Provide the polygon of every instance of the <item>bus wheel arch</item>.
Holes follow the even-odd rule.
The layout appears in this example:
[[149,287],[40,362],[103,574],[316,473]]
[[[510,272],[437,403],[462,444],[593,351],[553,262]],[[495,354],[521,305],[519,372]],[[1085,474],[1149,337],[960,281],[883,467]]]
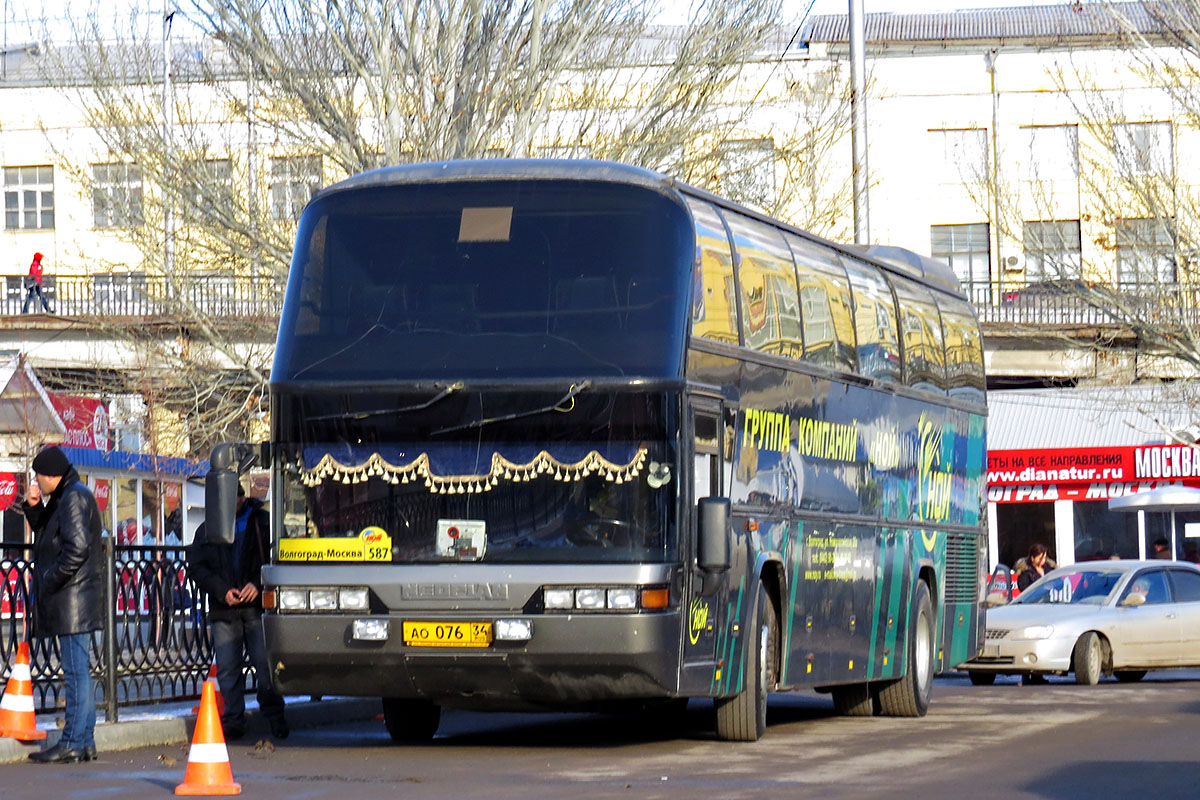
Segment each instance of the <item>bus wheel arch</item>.
[[929,706],[935,669],[936,651],[935,618],[932,599],[933,593],[929,584],[923,578],[915,583],[907,642],[908,656],[906,673],[899,679],[880,686],[878,695],[880,714],[887,716],[916,717],[925,716]]
[[742,647],[742,688],[735,696],[715,700],[717,738],[729,741],[757,741],[765,732],[767,695],[775,679],[774,661],[777,657],[778,619],[774,603],[769,597],[763,580],[756,582],[755,596],[746,627],[747,634]]

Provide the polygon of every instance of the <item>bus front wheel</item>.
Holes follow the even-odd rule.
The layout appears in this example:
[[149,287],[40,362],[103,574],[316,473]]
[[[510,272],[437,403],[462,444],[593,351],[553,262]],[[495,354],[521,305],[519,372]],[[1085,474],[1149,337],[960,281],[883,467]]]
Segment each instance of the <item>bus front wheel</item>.
[[393,741],[414,743],[428,741],[433,738],[440,723],[441,708],[428,700],[392,698],[382,698],[384,719],[388,732]]
[[880,713],[885,716],[918,717],[926,715],[929,706],[934,674],[934,619],[930,594],[927,584],[918,580],[911,612],[911,623],[908,639],[908,654],[907,671],[903,677],[880,688],[879,693]]
[[756,741],[765,733],[767,696],[775,681],[776,627],[774,607],[760,582],[748,629],[756,634],[748,639],[743,648],[743,687],[735,697],[716,700],[716,731],[719,739],[730,741]]

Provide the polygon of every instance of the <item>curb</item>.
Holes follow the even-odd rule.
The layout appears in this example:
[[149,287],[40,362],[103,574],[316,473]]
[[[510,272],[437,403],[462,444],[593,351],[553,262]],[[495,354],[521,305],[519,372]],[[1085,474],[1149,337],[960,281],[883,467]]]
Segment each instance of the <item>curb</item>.
[[[98,722],[95,732],[96,746],[101,759],[108,752],[158,746],[190,743],[197,715],[191,712],[194,702],[170,706],[122,709],[131,718],[114,723]],[[319,700],[292,701],[287,703],[287,718],[291,729],[309,728],[341,722],[375,718],[382,711],[379,698],[326,698]],[[26,762],[28,754],[53,745],[61,738],[54,713],[39,716],[38,727],[48,732],[47,738],[41,741],[24,742],[11,738],[0,738],[0,763]],[[270,738],[267,726],[256,708],[247,707],[247,739]]]

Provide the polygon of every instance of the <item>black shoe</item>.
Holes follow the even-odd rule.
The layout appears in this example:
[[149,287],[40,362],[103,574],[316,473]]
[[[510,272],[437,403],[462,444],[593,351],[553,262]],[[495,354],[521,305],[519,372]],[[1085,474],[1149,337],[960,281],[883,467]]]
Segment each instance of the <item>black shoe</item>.
[[58,744],[48,749],[28,754],[28,759],[38,763],[73,763],[87,761],[91,758],[87,749],[83,748],[68,748]]
[[285,719],[279,718],[269,720],[269,724],[272,735],[276,738],[281,739],[287,739],[290,733],[290,728]]
[[245,734],[245,731],[243,727],[230,725],[225,728],[224,733],[225,740],[239,740],[243,738]]
[[93,761],[97,760],[98,756],[96,748],[94,745],[84,748],[85,756],[85,761]]

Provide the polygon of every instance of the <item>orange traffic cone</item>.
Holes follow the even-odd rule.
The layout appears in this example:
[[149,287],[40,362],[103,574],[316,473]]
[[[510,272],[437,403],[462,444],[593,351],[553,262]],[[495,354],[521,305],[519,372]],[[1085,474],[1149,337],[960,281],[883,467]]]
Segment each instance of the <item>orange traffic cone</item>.
[[[217,666],[215,662],[211,666],[205,683],[211,683],[214,688],[216,696],[216,704],[218,715],[224,714],[224,702],[217,678]],[[192,708],[192,713],[198,713],[200,710],[200,704]]]
[[18,647],[16,662],[12,667],[9,679],[0,704],[0,736],[15,738],[24,741],[46,739],[47,732],[37,729],[31,678],[29,644],[23,641]]
[[232,795],[240,794],[241,786],[233,781],[227,750],[217,710],[213,683],[206,681],[202,687],[200,709],[196,724],[183,783],[175,787],[175,794],[194,796]]

